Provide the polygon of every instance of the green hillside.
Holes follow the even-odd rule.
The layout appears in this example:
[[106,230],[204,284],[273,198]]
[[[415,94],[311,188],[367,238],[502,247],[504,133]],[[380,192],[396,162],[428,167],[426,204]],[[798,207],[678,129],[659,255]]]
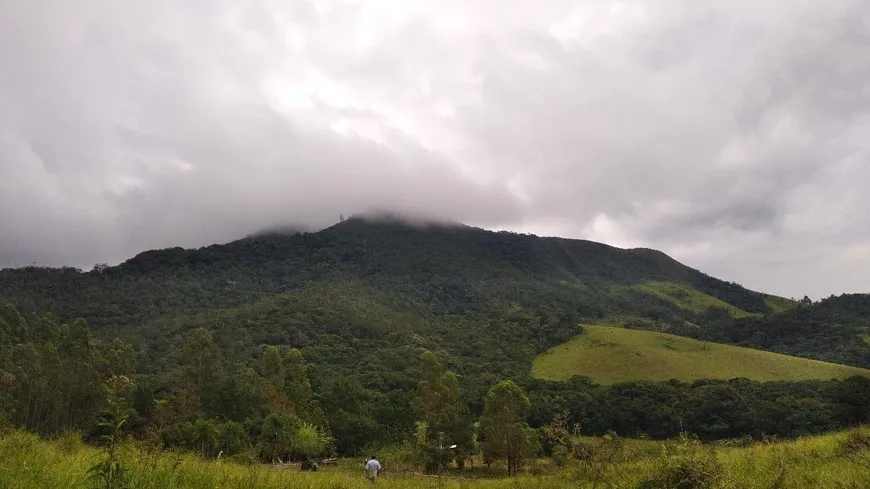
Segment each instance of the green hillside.
[[749,313],[720,299],[704,293],[687,285],[673,282],[659,282],[652,281],[631,286],[636,291],[646,293],[670,302],[683,309],[699,314],[703,314],[711,308],[722,308],[734,317],[747,317]]
[[135,414],[126,428],[142,439],[157,427],[164,446],[201,451],[212,456],[222,450],[212,437],[232,436],[235,444],[268,444],[275,424],[295,429],[303,420],[329,431],[336,453],[357,454],[365,447],[407,442],[419,418],[414,395],[433,369],[421,364],[421,355],[429,351],[451,375],[454,395],[461,396],[465,419],[482,414],[485,394],[502,379],[514,380],[530,393],[530,421],[538,428],[563,411],[588,434],[647,434],[653,437],[675,436],[682,427],[706,439],[762,435],[796,436],[849,427],[868,419],[865,379],[765,383],[710,380],[699,383],[649,383],[642,376],[623,377],[625,384],[599,385],[585,381],[551,382],[528,377],[536,357],[578,335],[578,324],[602,324],[619,319],[629,326],[812,357],[857,365],[867,361],[866,349],[861,307],[795,304],[713,278],[650,249],[621,249],[594,242],[487,231],[460,225],[410,224],[398,220],[353,218],[317,233],[272,232],[193,250],[176,248],[143,252],[116,266],[98,266],[89,271],[35,267],[0,270],[0,369],[6,390],[0,390],[0,421],[47,435],[93,428],[93,412],[107,402],[100,383],[120,374],[133,380],[127,398]]
[[539,355],[535,360],[531,371],[533,377],[549,380],[564,381],[575,375],[587,376],[597,383],[604,384],[641,380],[664,381],[675,379],[686,382],[702,379],[720,379],[743,378],[760,381],[793,381],[844,378],[854,375],[870,376],[869,370],[777,354],[764,351],[716,343],[709,343],[663,333],[587,324],[580,335]]
[[870,368],[870,345],[866,340],[870,327],[870,294],[845,294],[838,296],[833,296],[818,302],[793,306],[779,313],[731,320],[720,318],[706,322],[703,335],[706,339],[797,356]]
[[621,249],[594,242],[489,231],[458,225],[414,226],[393,220],[367,220],[355,218],[316,233],[267,233],[224,244],[189,250],[178,248],[143,252],[119,265],[85,272],[71,268],[58,269],[34,267],[0,270],[0,299],[8,300],[25,312],[50,311],[63,317],[85,316],[95,328],[140,323],[143,319],[235,305],[279,293],[288,292],[312,282],[321,282],[350,277],[361,279],[378,289],[422,299],[439,313],[464,313],[486,301],[517,302],[530,306],[547,303],[591,317],[612,311],[657,309],[657,313],[675,321],[692,319],[695,311],[677,310],[670,300],[648,295],[644,290],[617,298],[610,287],[673,281],[747,312],[771,312],[764,295],[728,282],[721,281],[683,265],[660,252],[646,249]]

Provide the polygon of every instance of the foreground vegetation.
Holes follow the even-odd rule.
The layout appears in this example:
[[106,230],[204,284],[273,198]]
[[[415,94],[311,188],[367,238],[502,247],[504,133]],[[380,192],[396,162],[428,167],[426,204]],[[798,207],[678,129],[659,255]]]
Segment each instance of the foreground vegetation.
[[[504,479],[504,466],[444,472],[443,477],[428,476],[391,469],[391,459],[381,459],[388,471],[377,483],[380,487],[425,488],[578,488],[605,487],[631,489],[662,489],[673,487],[684,489],[771,489],[775,488],[856,489],[870,486],[870,430],[864,429],[779,443],[759,443],[738,447],[700,445],[686,438],[665,442],[619,439],[580,439],[575,444],[582,457],[563,461],[541,460],[531,464],[516,478]],[[372,487],[363,477],[360,460],[348,461],[313,472],[303,472],[296,468],[279,468],[247,462],[242,459],[210,461],[179,453],[152,451],[140,445],[125,443],[119,450],[119,458],[124,474],[113,487],[199,489],[230,488],[263,489],[307,488],[346,489]],[[87,474],[90,467],[105,455],[102,451],[83,445],[76,435],[67,435],[45,442],[31,434],[14,431],[0,435],[0,487],[15,489],[83,489],[95,487]]]
[[552,348],[536,358],[531,371],[533,377],[548,380],[565,381],[576,375],[585,376],[600,384],[611,384],[638,380],[659,381],[677,380],[687,382],[703,379],[720,379],[743,378],[760,381],[797,381],[819,379],[840,379],[855,375],[870,376],[869,370],[772,353],[760,350],[702,341],[668,334],[597,325],[583,325],[583,333],[565,343]]

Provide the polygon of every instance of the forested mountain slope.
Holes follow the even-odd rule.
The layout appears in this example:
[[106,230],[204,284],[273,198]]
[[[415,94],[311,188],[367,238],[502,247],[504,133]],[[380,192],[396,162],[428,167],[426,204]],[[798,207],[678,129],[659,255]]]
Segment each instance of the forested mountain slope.
[[797,356],[870,368],[870,294],[844,294],[839,296],[832,296],[819,302],[799,306],[778,314],[732,320],[723,316],[719,320],[710,322],[706,329],[706,337],[711,340],[725,342]]
[[[587,241],[492,232],[460,225],[410,224],[401,220],[353,218],[317,233],[263,233],[226,244],[191,250],[176,248],[144,252],[117,266],[97,266],[91,271],[34,267],[0,270],[0,301],[13,305],[0,318],[3,365],[22,380],[29,369],[49,377],[40,386],[62,385],[66,366],[87,343],[80,323],[72,330],[60,323],[83,317],[94,335],[119,352],[127,346],[109,342],[116,337],[131,343],[138,424],[165,423],[165,443],[181,447],[197,438],[191,420],[244,423],[256,434],[271,412],[289,412],[330,429],[341,453],[353,453],[367,443],[406,440],[415,420],[412,399],[421,375],[420,354],[430,350],[456,378],[472,411],[479,414],[485,392],[503,378],[515,379],[530,388],[535,423],[545,422],[562,407],[589,432],[651,433],[660,436],[676,434],[682,412],[673,407],[688,401],[699,417],[691,429],[709,438],[766,432],[789,434],[816,432],[848,425],[867,417],[840,381],[787,383],[762,389],[758,383],[594,385],[582,380],[558,384],[528,378],[536,356],[582,332],[578,324],[615,324],[745,345],[760,329],[767,341],[748,345],[776,350],[791,344],[794,353],[835,362],[857,363],[857,352],[837,359],[836,352],[849,350],[861,328],[833,326],[829,341],[824,341],[826,321],[840,317],[818,305],[796,307],[793,301],[761,294],[701,273],[651,249],[621,249]],[[293,403],[280,409],[268,387],[275,371],[270,364],[288,362],[286,395]],[[779,317],[799,322],[813,310],[815,334],[798,341]],[[723,396],[744,399],[716,408],[715,419],[702,416],[714,412],[707,404]],[[787,417],[810,398],[816,407],[809,417]],[[613,396],[623,398],[630,391],[631,407],[612,412]],[[32,409],[27,397],[15,397],[20,416]],[[196,357],[209,352],[208,383]],[[739,424],[721,424],[718,417],[742,417]],[[26,369],[18,351],[31,351]],[[639,414],[656,411],[655,420]],[[803,391],[799,399],[783,394]],[[116,354],[95,352],[95,359]],[[39,320],[47,312],[57,319]]]
[[150,369],[190,330],[203,325],[214,333],[234,358],[251,358],[260,344],[289,344],[303,348],[317,368],[352,370],[405,344],[441,351],[466,377],[465,382],[483,389],[496,375],[524,376],[535,355],[575,335],[579,321],[596,322],[617,317],[657,329],[674,329],[693,336],[707,319],[709,306],[725,307],[735,317],[769,312],[769,297],[709,276],[681,264],[662,253],[647,249],[620,249],[595,242],[487,231],[458,224],[413,224],[394,218],[353,218],[316,233],[263,233],[226,244],[191,250],[176,248],[143,252],[115,267],[98,266],[90,271],[30,267],[0,271],[0,299],[10,302],[27,317],[49,312],[64,320],[83,317],[97,336],[109,339],[117,336],[134,343]]
[[354,218],[319,232],[291,234],[267,233],[224,244],[189,250],[175,248],[143,252],[115,267],[100,267],[86,273],[70,268],[55,269],[34,267],[0,270],[0,297],[26,311],[50,311],[65,317],[86,317],[95,328],[125,325],[168,314],[173,315],[235,305],[317,282],[353,277],[379,289],[423,299],[437,311],[446,313],[477,309],[487,300],[512,301],[526,305],[555,304],[584,316],[607,313],[610,306],[620,309],[644,292],[629,289],[621,299],[605,300],[602,296],[615,295],[601,286],[631,285],[651,281],[678,282],[752,314],[771,311],[765,296],[716,279],[681,264],[662,253],[647,249],[624,250],[593,242],[492,232],[460,225],[410,225],[397,220],[373,220]]

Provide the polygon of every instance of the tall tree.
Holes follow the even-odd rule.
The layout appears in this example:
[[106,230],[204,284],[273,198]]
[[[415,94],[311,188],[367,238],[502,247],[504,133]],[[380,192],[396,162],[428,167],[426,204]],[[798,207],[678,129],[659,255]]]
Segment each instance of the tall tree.
[[508,475],[515,475],[524,458],[534,455],[538,449],[538,444],[534,430],[530,428],[526,421],[526,417],[531,406],[530,401],[520,387],[509,380],[503,380],[490,389],[485,398],[485,405],[483,414],[480,420],[481,427],[485,438],[482,447],[485,456],[494,459],[503,459],[507,461]]
[[30,324],[11,307],[4,307],[0,312],[0,327],[4,328],[0,341],[0,370],[3,380],[3,392],[0,396],[1,420],[46,435],[51,435],[67,429],[86,429],[95,414],[106,401],[102,388],[102,382],[111,375],[129,373],[132,351],[129,345],[117,341],[107,346],[95,340],[90,334],[87,323],[80,319],[68,324],[56,322],[53,317],[47,315]]
[[412,404],[418,418],[426,426],[422,442],[433,449],[435,464],[429,463],[429,470],[445,465],[449,458],[445,454],[443,445],[457,445],[459,459],[472,448],[472,418],[467,403],[462,399],[457,377],[451,372],[445,371],[433,353],[427,350],[420,357],[424,380],[419,382]]
[[260,364],[260,370],[264,381],[262,390],[263,392],[263,398],[269,411],[274,413],[295,414],[297,410],[294,402],[289,397],[286,391],[287,377],[287,372],[284,363],[284,358],[276,345],[266,347],[263,353]]
[[187,383],[187,388],[182,391],[183,410],[188,413],[202,412],[209,403],[207,402],[210,396],[219,384],[218,380],[222,372],[222,363],[221,352],[218,346],[214,343],[212,335],[209,331],[203,328],[198,328],[192,332],[182,350],[183,374]]
[[286,391],[291,400],[295,405],[297,409],[297,415],[314,423],[323,423],[323,417],[322,412],[317,407],[314,402],[312,388],[308,373],[308,366],[300,350],[293,348],[285,355],[283,364],[287,377]]

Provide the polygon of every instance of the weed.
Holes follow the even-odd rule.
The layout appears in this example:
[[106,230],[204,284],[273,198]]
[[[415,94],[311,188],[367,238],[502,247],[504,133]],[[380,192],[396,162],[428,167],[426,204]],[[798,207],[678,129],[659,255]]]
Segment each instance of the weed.
[[869,449],[870,449],[870,428],[858,428],[848,432],[846,436],[841,443],[841,450],[845,455],[849,455]]
[[682,433],[679,440],[674,447],[664,446],[662,456],[658,459],[652,474],[641,484],[641,489],[708,489],[720,486],[724,479],[724,470],[715,453],[711,448],[702,447],[696,440]]

